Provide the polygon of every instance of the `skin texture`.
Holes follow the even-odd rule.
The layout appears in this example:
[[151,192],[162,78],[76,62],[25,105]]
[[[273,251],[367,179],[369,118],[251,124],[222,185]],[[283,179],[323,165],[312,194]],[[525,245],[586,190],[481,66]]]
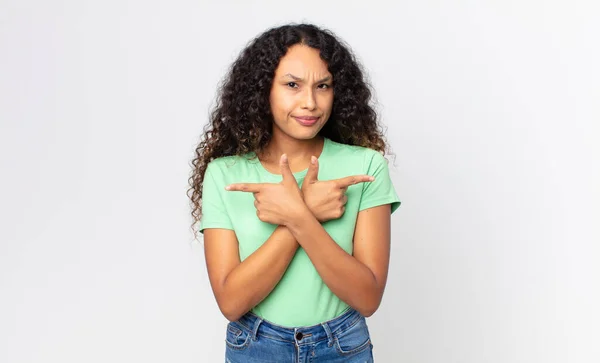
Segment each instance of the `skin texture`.
[[[265,298],[280,280],[298,247],[302,246],[327,286],[340,298],[365,316],[370,316],[377,310],[382,298],[387,278],[390,248],[390,204],[364,210],[359,213],[355,229],[353,256],[347,253],[333,241],[320,222],[341,217],[346,199],[344,193],[348,186],[356,183],[372,181],[371,177],[363,175],[352,176],[332,181],[319,181],[317,156],[322,152],[323,140],[318,133],[327,123],[334,97],[332,89],[322,86],[335,81],[327,71],[327,67],[315,49],[301,45],[291,46],[279,63],[270,93],[271,111],[273,115],[273,131],[271,140],[259,158],[264,167],[272,172],[282,174],[282,183],[241,183],[227,186],[227,191],[253,193],[259,220],[279,225],[263,245],[241,263],[239,257],[238,242],[234,231],[223,229],[206,229],[204,233],[206,263],[212,288],[220,309],[228,320],[235,321]],[[292,172],[310,169],[302,185],[298,187]],[[309,126],[301,125],[294,116],[317,116],[316,122]]]

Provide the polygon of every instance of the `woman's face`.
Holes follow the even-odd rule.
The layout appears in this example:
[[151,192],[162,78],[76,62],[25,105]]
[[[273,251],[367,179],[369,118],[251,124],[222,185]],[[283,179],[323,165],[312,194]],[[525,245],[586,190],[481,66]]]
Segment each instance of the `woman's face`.
[[319,50],[298,44],[289,48],[285,56],[281,58],[280,62],[276,70],[270,94],[270,102],[271,110],[274,120],[274,126],[273,130],[274,136],[285,136],[300,140],[305,140],[314,138],[326,123],[331,113],[334,95],[333,88],[333,80],[326,63],[319,57]]

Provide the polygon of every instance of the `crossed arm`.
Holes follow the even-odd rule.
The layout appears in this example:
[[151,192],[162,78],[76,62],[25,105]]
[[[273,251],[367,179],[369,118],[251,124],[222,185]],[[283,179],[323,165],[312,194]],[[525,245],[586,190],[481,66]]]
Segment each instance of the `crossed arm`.
[[[206,229],[204,233],[206,263],[212,288],[220,309],[230,322],[238,319],[267,296],[280,280],[299,246],[303,247],[322,279],[335,295],[365,316],[371,316],[380,304],[387,278],[390,249],[390,204],[367,209],[359,212],[355,228],[353,255],[346,253],[329,235],[320,223],[326,213],[331,214],[336,204],[305,201],[312,195],[319,195],[318,191],[311,190],[309,184],[315,187],[339,189],[339,193],[327,192],[328,196],[339,194],[343,212],[344,192],[346,187],[359,182],[372,180],[362,176],[345,178],[337,181],[320,182],[316,180],[315,165],[305,179],[306,187],[298,188],[285,159],[281,158],[283,181],[279,184],[242,184],[230,186],[228,190],[254,192],[258,216],[261,220],[279,225],[264,244],[242,262],[239,258],[238,243],[234,231],[223,229]],[[315,213],[317,205],[334,205],[328,210],[322,209]]]

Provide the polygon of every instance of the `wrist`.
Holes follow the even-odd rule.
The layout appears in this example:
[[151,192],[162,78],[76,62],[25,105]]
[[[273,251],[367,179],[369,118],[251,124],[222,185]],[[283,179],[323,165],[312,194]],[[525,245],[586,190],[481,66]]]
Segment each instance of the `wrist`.
[[320,220],[319,219],[316,212],[315,211],[317,206],[313,206],[310,200],[307,200],[306,196],[305,198],[304,190],[303,192],[303,200],[306,207],[311,214],[318,220]]
[[298,247],[298,244],[295,238],[289,228],[284,225],[278,225],[275,230],[274,234],[280,242],[288,243],[292,245],[292,244]]
[[293,236],[295,232],[301,229],[303,225],[304,225],[311,220],[316,219],[311,210],[306,205],[296,213],[294,215],[289,221],[287,221],[285,225]]

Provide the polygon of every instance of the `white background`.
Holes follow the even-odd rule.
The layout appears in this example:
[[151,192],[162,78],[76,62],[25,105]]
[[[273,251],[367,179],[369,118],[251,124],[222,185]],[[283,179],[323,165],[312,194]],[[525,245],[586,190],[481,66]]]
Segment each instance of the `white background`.
[[600,10],[596,1],[407,1],[400,3],[332,1],[218,1],[43,1],[1,0],[0,13],[0,362],[223,362],[225,319],[220,315],[208,283],[201,244],[192,240],[186,192],[191,160],[220,78],[247,42],[270,26],[306,20],[329,28],[350,44],[368,71],[396,158],[391,173],[403,206],[393,215],[393,250],[389,281],[382,306],[369,321],[378,362],[450,363],[513,362],[600,362],[600,145]]

